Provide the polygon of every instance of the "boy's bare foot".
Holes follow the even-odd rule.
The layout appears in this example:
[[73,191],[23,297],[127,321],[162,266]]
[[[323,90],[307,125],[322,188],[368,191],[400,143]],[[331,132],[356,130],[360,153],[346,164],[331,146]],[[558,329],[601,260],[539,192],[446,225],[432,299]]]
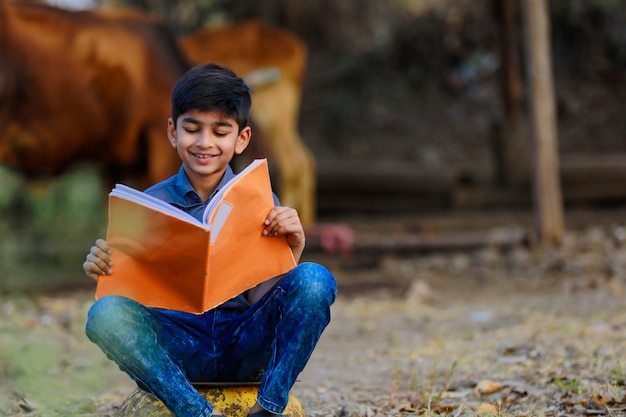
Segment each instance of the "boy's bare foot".
[[250,415],[256,413],[260,411],[264,411],[264,409],[260,406],[258,402],[255,402],[255,403],[250,409],[248,413],[248,415]]
[[249,413],[247,417],[287,417],[286,415],[280,414],[274,414],[267,410],[263,409],[259,411],[253,413]]

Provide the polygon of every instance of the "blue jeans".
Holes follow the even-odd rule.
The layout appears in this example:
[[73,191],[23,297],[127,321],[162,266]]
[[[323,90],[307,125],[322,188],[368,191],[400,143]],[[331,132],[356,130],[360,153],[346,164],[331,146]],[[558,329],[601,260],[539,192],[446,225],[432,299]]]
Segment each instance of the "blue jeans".
[[229,310],[218,308],[199,315],[170,310],[149,308],[127,298],[119,296],[107,296],[96,301],[89,311],[86,329],[87,336],[143,389],[154,394],[178,417],[210,416],[214,407],[192,386],[192,382],[211,381],[260,381],[257,400],[262,407],[274,413],[280,413],[286,408],[290,389],[305,366],[330,318],[330,308],[337,292],[334,276],[324,267],[314,263],[302,263],[289,272],[258,301],[245,311]]

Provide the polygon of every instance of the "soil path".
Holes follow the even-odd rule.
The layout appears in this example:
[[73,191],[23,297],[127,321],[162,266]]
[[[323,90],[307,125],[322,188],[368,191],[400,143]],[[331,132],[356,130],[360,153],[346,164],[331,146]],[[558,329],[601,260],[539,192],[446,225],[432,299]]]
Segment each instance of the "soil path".
[[[489,412],[515,416],[626,415],[626,365],[623,359],[626,348],[626,253],[621,234],[608,227],[592,227],[583,233],[568,234],[559,250],[545,251],[520,247],[502,251],[492,247],[473,252],[396,257],[388,254],[370,262],[348,263],[322,259],[336,274],[340,293],[333,307],[331,322],[293,391],[303,404],[309,416],[366,417],[381,415],[473,415]],[[2,297],[0,304],[0,416],[113,416],[118,405],[135,387],[84,335],[85,314],[93,301],[93,290],[51,295]]]

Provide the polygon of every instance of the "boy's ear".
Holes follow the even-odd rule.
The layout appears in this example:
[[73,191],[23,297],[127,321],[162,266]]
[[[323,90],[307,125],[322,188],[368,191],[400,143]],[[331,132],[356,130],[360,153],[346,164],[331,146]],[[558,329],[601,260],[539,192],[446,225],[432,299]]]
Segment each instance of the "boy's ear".
[[245,150],[250,142],[251,136],[251,128],[247,125],[239,134],[235,147],[235,154],[239,155],[240,154]]
[[177,142],[176,129],[173,119],[170,117],[169,119],[168,117],[167,135],[170,142],[173,147],[176,147]]

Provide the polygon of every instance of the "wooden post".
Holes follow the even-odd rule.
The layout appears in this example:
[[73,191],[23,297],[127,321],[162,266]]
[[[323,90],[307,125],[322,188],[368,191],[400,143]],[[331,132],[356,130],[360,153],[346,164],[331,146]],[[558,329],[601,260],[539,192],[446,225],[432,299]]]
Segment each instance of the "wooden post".
[[500,46],[501,44],[502,70],[503,75],[502,78],[503,85],[502,92],[506,118],[511,122],[518,123],[523,119],[523,83],[520,76],[519,39],[518,34],[519,0],[501,0],[500,6],[501,36]]
[[551,60],[549,13],[547,0],[523,0],[524,24],[526,31],[526,49],[530,112],[533,142],[534,178],[534,194],[538,233],[541,244],[554,245],[560,243],[564,231],[562,195],[559,176],[558,142],[555,112],[555,104]]
[[530,142],[528,128],[523,105],[524,101],[523,83],[520,68],[520,51],[519,34],[520,0],[497,0],[494,4],[500,26],[500,33],[499,46],[502,65],[500,70],[501,82],[501,95],[504,108],[503,118],[495,123],[493,127],[491,144],[494,152],[496,170],[495,175],[496,184],[506,188],[521,188],[525,189],[530,187],[531,169]]

